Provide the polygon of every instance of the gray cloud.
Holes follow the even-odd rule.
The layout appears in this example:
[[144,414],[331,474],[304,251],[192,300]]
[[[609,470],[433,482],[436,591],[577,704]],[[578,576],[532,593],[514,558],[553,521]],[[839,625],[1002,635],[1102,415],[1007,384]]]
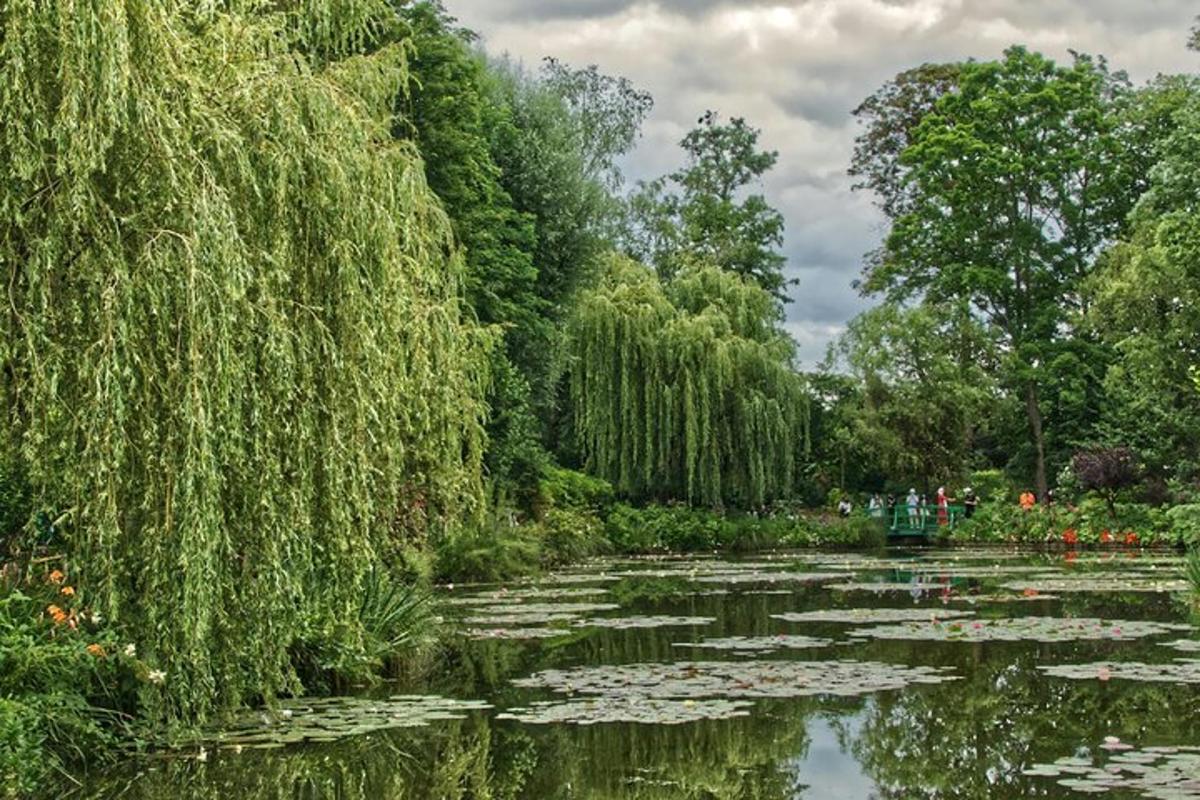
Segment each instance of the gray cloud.
[[1126,69],[1135,80],[1146,80],[1158,73],[1194,70],[1198,59],[1182,47],[1197,8],[1191,0],[780,0],[771,3],[703,0],[446,0],[449,10],[482,34],[492,53],[506,52],[532,65],[546,55],[624,75],[653,93],[657,102],[638,150],[627,159],[626,174],[632,179],[654,177],[673,169],[679,162],[677,143],[705,108],[744,117],[764,131],[764,145],[780,152],[779,164],[761,189],[786,216],[789,274],[802,280],[788,309],[788,327],[799,344],[802,359],[808,366],[822,359],[828,342],[867,304],[850,286],[861,270],[862,255],[877,246],[883,226],[868,197],[852,192],[845,173],[857,129],[849,112],[878,86],[900,71],[924,62],[997,57],[1009,44],[1022,43],[1064,60],[1072,49],[1107,56],[1113,69]]

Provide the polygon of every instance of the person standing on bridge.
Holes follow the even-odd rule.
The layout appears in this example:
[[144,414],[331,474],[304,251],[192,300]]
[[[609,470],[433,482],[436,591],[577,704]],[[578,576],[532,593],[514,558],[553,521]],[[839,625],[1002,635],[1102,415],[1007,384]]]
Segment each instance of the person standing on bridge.
[[938,520],[939,526],[946,526],[949,522],[949,499],[946,494],[945,487],[938,487],[936,499]]
[[919,527],[919,519],[918,521],[920,500],[915,488],[911,488],[906,500],[909,522],[909,527],[914,529]]

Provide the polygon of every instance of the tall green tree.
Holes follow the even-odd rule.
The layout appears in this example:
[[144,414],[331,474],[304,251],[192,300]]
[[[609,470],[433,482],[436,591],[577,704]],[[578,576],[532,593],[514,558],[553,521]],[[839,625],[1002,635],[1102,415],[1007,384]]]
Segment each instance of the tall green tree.
[[1200,369],[1200,206],[1200,148],[1200,89],[1194,80],[1176,81],[1151,87],[1148,102],[1161,113],[1167,111],[1175,130],[1161,142],[1161,161],[1152,172],[1151,187],[1134,212],[1132,235],[1105,255],[1101,269],[1089,283],[1089,322],[1093,331],[1111,346],[1116,355],[1105,377],[1106,398],[1100,434],[1103,444],[1133,446],[1146,461],[1152,475],[1190,486],[1200,479],[1200,390],[1193,378]]
[[680,143],[686,155],[686,166],[665,177],[640,185],[630,199],[628,249],[637,257],[653,265],[666,281],[690,264],[704,261],[754,282],[781,302],[787,302],[788,281],[782,272],[787,259],[778,251],[783,244],[784,224],[782,214],[768,204],[764,196],[751,190],[777,164],[778,153],[759,149],[760,131],[749,126],[741,117],[724,124],[715,112],[708,111]]
[[416,148],[391,136],[394,99],[408,80],[407,49],[388,4],[367,0],[197,4],[173,0],[52,1],[0,4],[0,260],[7,297],[0,318],[0,399],[39,506],[62,518],[68,567],[78,580],[79,600],[129,631],[143,660],[166,675],[140,692],[153,715],[194,719],[218,709],[298,690],[289,648],[324,637],[352,653],[362,640],[356,614],[365,575],[398,548],[460,523],[480,507],[484,360],[490,336],[461,313],[463,265]]
[[711,265],[688,269],[665,286],[649,268],[613,255],[605,281],[582,296],[571,325],[572,376],[571,385],[575,427],[588,470],[611,481],[622,494],[637,499],[681,500],[703,505],[757,506],[792,494],[807,435],[807,399],[800,376],[792,370],[793,342],[776,327],[776,300],[753,283]]
[[868,293],[885,293],[893,300],[968,301],[999,334],[1006,353],[1004,378],[1024,402],[1036,489],[1043,497],[1048,491],[1047,447],[1042,395],[1057,346],[1084,309],[1080,283],[1092,271],[1096,255],[1122,232],[1128,213],[1137,199],[1138,183],[1120,127],[1119,103],[1128,91],[1122,76],[1110,74],[1103,63],[1080,55],[1067,67],[1020,47],[1012,47],[1000,61],[962,64],[954,91],[942,95],[918,125],[901,157],[904,189],[912,205],[894,221],[879,259],[869,264],[863,286]]
[[488,477],[505,493],[518,501],[536,486],[547,460],[540,427],[532,408],[532,384],[543,378],[546,352],[554,347],[558,333],[547,302],[538,289],[536,218],[518,211],[502,182],[501,171],[491,152],[492,137],[502,130],[516,136],[512,109],[493,101],[489,68],[485,56],[476,49],[472,32],[461,29],[439,3],[404,4],[399,11],[410,32],[412,82],[400,96],[395,133],[416,143],[423,155],[429,184],[445,207],[465,259],[465,297],[479,321],[502,328],[504,346],[493,349],[489,371],[487,442],[485,465]]
[[[490,63],[487,102],[505,112],[507,123],[489,128],[489,149],[500,172],[500,182],[518,212],[533,220],[535,239],[533,261],[537,274],[536,291],[548,320],[560,333],[576,293],[594,281],[599,273],[602,256],[610,249],[620,209],[614,190],[622,183],[617,160],[633,147],[651,103],[649,96],[633,87],[627,80],[603,75],[595,67],[572,69],[551,60],[539,72],[530,73],[507,61]],[[561,381],[564,365],[561,335],[554,335],[517,360],[516,365],[530,382],[532,405],[541,422],[548,445],[561,439]]]

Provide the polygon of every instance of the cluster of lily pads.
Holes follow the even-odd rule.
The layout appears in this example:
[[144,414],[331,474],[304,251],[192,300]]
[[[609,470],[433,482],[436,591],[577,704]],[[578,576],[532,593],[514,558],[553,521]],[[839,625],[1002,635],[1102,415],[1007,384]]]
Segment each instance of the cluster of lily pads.
[[771,615],[771,618],[793,623],[823,623],[856,624],[948,620],[973,616],[975,612],[942,609],[897,608],[852,608],[848,609],[827,609],[804,612],[792,612]]
[[715,697],[740,699],[781,698],[822,695],[854,696],[902,688],[914,684],[934,684],[956,679],[947,668],[921,667],[848,660],[802,662],[794,661],[710,662],[640,663],[635,664],[546,670],[513,682],[517,687],[550,690],[560,694],[695,700]]
[[736,700],[687,700],[657,699],[634,696],[601,696],[568,701],[539,701],[522,708],[514,708],[497,715],[497,719],[509,719],[531,724],[568,724],[587,725],[603,723],[631,723],[665,725],[675,725],[707,720],[729,719],[748,715],[753,702]]
[[1147,682],[1163,682],[1179,684],[1200,684],[1200,660],[1186,659],[1176,659],[1176,661],[1161,663],[1123,662],[1099,662],[1080,664],[1044,665],[1037,668],[1050,676],[1068,679],[1109,681],[1114,679]]
[[991,641],[1035,641],[1044,643],[1088,640],[1105,640],[1124,641],[1191,629],[1188,625],[1143,621],[1109,620],[1090,618],[1018,617],[1000,619],[909,622],[858,629],[852,634],[856,637],[897,640],[950,641],[984,642]]
[[1051,764],[1039,764],[1023,771],[1026,776],[1056,778],[1059,785],[1081,793],[1098,794],[1117,792],[1123,796],[1136,795],[1154,800],[1182,800],[1186,798],[1200,798],[1200,747],[1186,746],[1153,746],[1136,749],[1110,738],[1101,748],[1111,753],[1100,765],[1090,759],[1076,756],[1061,758]]
[[1085,574],[1077,576],[1040,577],[1014,581],[1003,584],[1002,588],[1020,592],[1029,590],[1050,593],[1083,592],[1093,593],[1114,592],[1162,593],[1183,591],[1188,588],[1187,582],[1181,579],[1140,575],[1122,575]]
[[245,712],[218,730],[202,731],[180,744],[214,746],[233,750],[278,748],[298,743],[327,742],[391,729],[429,726],[433,721],[465,718],[470,711],[491,709],[491,705],[483,701],[451,699],[437,696],[399,695],[384,699],[375,699],[348,697],[301,699],[282,702],[277,710],[266,712]]
[[753,653],[769,653],[784,650],[801,650],[825,647],[832,644],[832,640],[807,636],[777,635],[756,637],[738,636],[719,638],[707,638],[699,642],[675,642],[672,646],[733,652],[738,654]]

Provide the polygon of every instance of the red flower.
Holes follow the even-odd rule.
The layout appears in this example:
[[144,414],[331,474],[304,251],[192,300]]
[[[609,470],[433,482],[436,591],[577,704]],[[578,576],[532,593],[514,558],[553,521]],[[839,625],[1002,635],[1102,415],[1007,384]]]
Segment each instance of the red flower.
[[1037,504],[1037,499],[1035,495],[1029,492],[1025,492],[1020,495],[1019,502],[1021,507],[1026,511],[1030,510]]
[[1063,541],[1068,545],[1073,546],[1077,544],[1079,540],[1076,529],[1072,528],[1067,528],[1063,534]]
[[1125,533],[1124,541],[1127,546],[1137,546],[1139,543],[1139,538],[1137,533],[1130,531]]
[[1099,541],[1104,544],[1110,543],[1113,541],[1113,537],[1109,530],[1106,529],[1101,531],[1099,538]]

